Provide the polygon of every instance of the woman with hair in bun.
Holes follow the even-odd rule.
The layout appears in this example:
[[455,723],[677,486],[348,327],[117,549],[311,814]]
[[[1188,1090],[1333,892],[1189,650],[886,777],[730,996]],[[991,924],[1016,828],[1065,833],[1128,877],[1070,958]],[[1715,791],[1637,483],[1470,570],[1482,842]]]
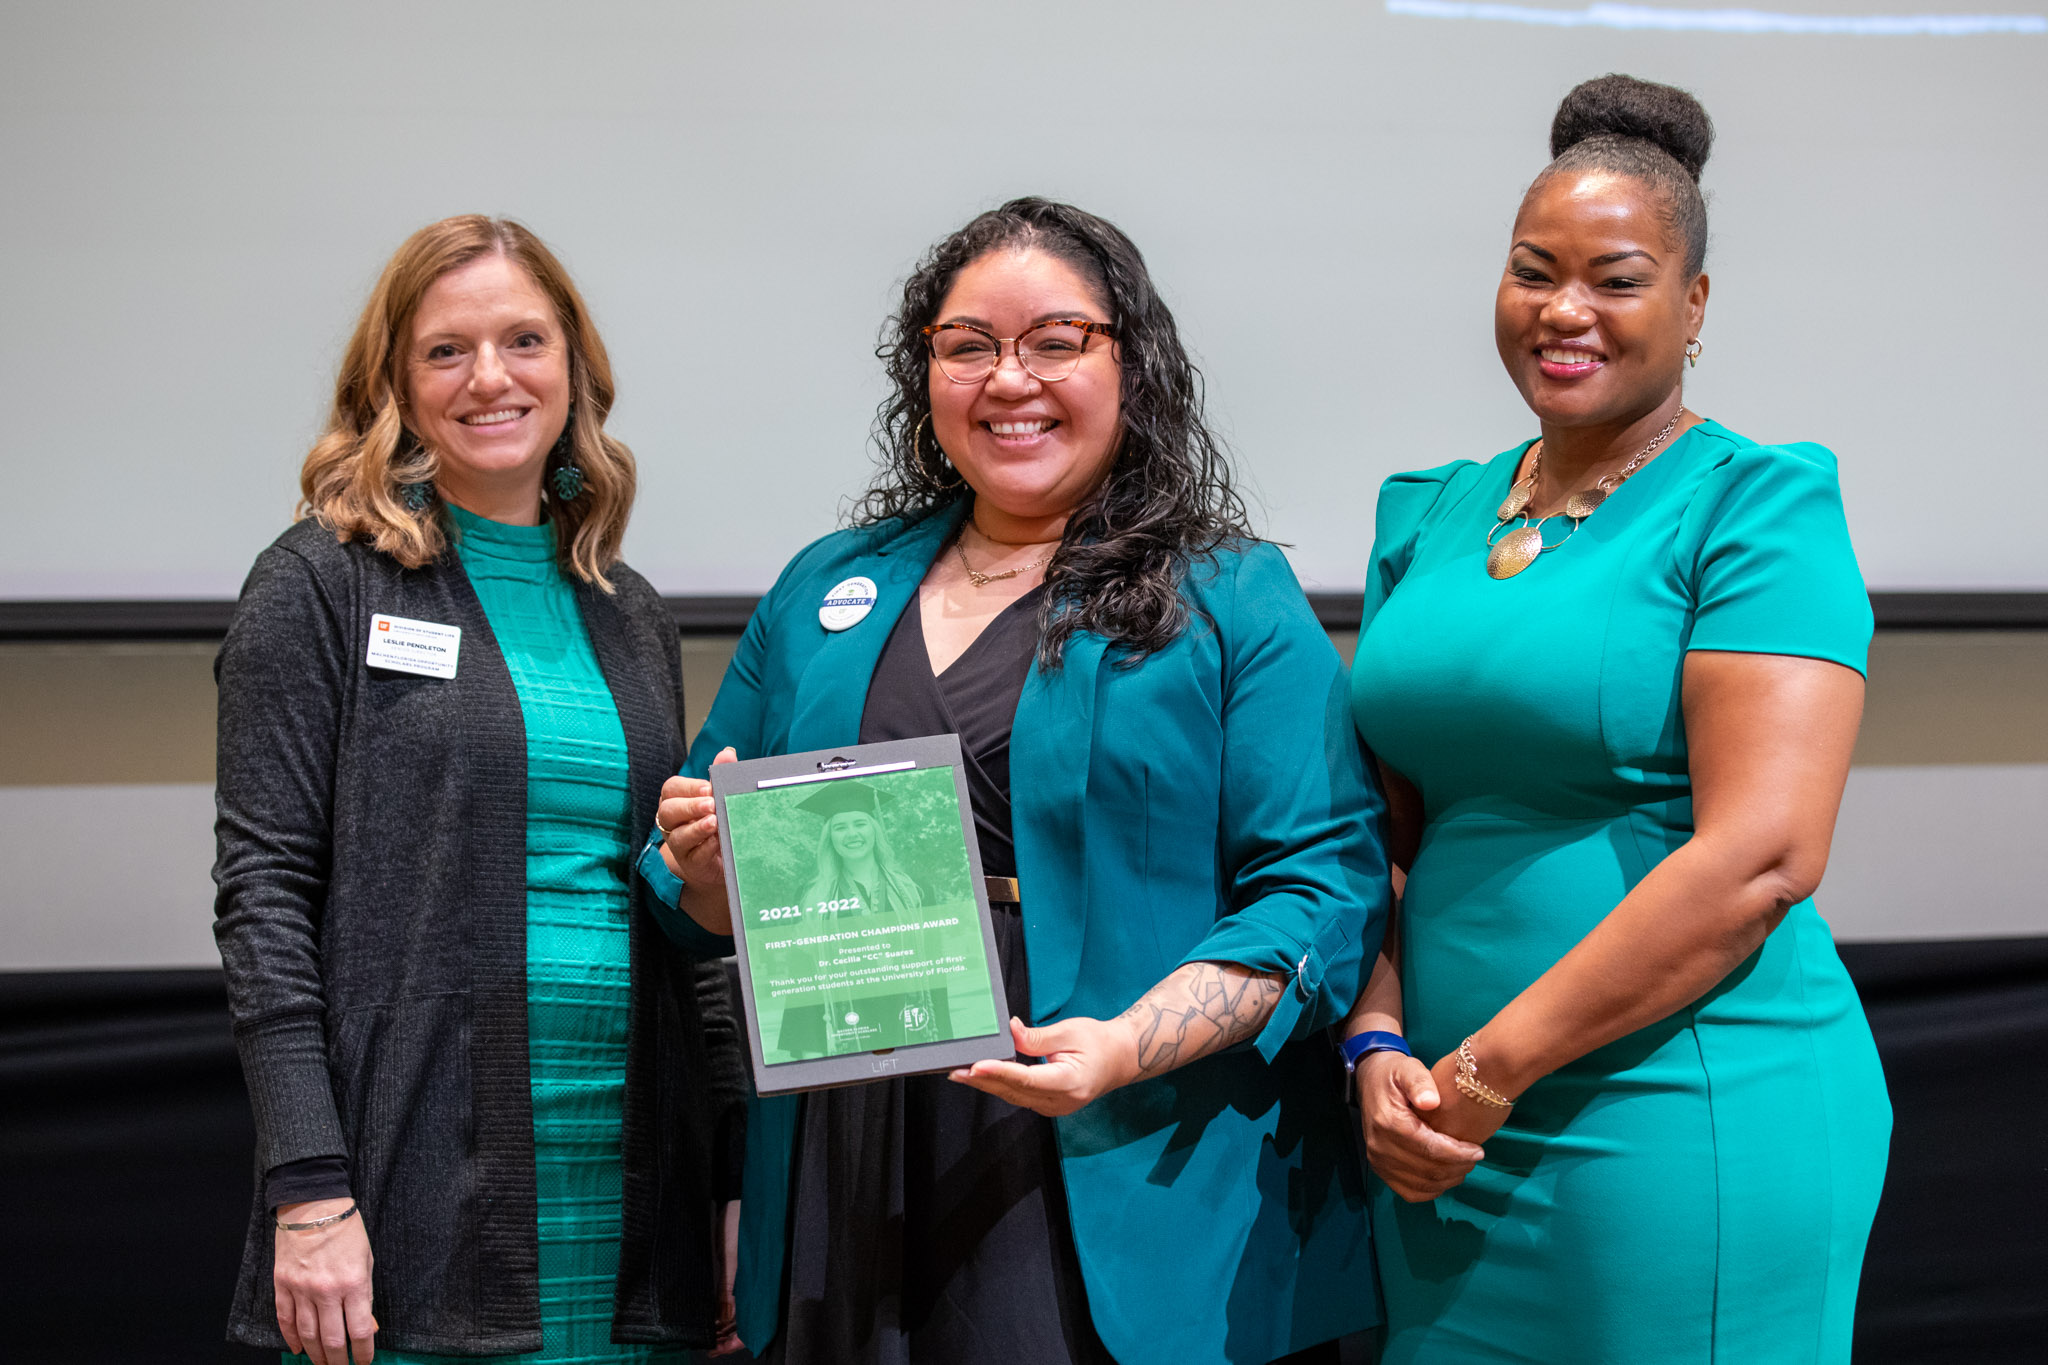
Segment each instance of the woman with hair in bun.
[[1347,1029],[1371,1163],[1385,1184],[1374,1205],[1391,1362],[1847,1362],[1861,1259],[1885,1171],[1890,1115],[1880,1064],[1855,993],[1814,905],[1860,718],[1871,615],[1845,523],[1833,454],[1812,443],[1761,445],[1685,408],[1682,378],[1702,349],[1707,223],[1697,179],[1712,138],[1706,112],[1684,91],[1610,75],[1572,90],[1552,125],[1552,162],[1526,191],[1495,303],[1497,349],[1541,433],[1496,457],[1392,477],[1383,488],[1352,687],[1355,716],[1388,781],[1394,861],[1408,870],[1399,917]]
[[[1376,1323],[1363,1175],[1324,1031],[1350,1008],[1378,939],[1387,893],[1375,788],[1343,703],[1343,668],[1277,548],[1253,538],[1202,410],[1199,377],[1135,245],[1109,222],[1064,204],[1021,198],[979,216],[935,246],[909,277],[883,347],[893,385],[877,424],[884,462],[853,522],[799,553],[755,612],[684,773],[670,782],[643,864],[678,939],[717,952],[730,928],[707,772],[711,762],[945,733],[959,734],[1017,1053],[1043,1059],[762,1100],[750,1110],[737,1296],[743,1343],[785,1365],[1258,1365],[1284,1358],[1334,1360],[1334,1339]],[[869,606],[853,620],[820,607],[852,599]]]
[[721,1119],[737,1130],[745,1083],[722,973],[695,965],[637,912],[632,859],[664,778],[682,758],[683,698],[675,627],[657,593],[618,557],[637,482],[632,454],[604,429],[615,396],[608,356],[582,298],[554,253],[518,223],[466,215],[422,227],[386,264],[344,354],[327,428],[303,463],[301,519],[256,560],[219,655],[217,931],[256,1129],[258,1171],[230,1336],[303,1353],[318,1365],[484,1358],[540,1362],[679,1360],[719,1339],[716,1215]]

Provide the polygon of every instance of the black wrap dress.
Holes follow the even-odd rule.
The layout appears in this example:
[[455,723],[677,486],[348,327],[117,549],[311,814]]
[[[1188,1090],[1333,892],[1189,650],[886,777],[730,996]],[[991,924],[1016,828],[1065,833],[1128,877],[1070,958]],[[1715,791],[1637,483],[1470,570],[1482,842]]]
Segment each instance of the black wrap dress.
[[[1063,1365],[1110,1361],[1091,1324],[1066,1208],[1053,1121],[935,1074],[808,1094],[799,1121],[786,1321],[763,1358],[783,1365]],[[1010,729],[1037,643],[1041,586],[1007,607],[944,673],[934,677],[915,598],[898,619],[878,663],[858,734],[862,744],[955,732],[960,737],[984,872],[994,878],[1016,876],[1009,790]],[[1029,979],[1019,906],[996,903],[994,928],[1010,1014],[1028,1015]]]

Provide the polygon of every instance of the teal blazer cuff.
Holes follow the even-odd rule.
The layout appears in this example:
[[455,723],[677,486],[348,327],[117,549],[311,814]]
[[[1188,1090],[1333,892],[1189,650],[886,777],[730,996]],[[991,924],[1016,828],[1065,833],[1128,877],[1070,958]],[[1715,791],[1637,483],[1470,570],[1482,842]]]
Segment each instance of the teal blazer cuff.
[[714,935],[695,922],[679,905],[684,882],[669,869],[660,852],[660,836],[658,830],[651,834],[637,861],[637,870],[646,888],[649,910],[666,935],[682,949],[698,958],[720,958],[731,955],[736,949],[732,937]]
[[1328,1005],[1321,1002],[1326,963],[1315,947],[1283,948],[1274,942],[1270,929],[1255,922],[1259,906],[1225,919],[1181,962],[1231,962],[1255,971],[1282,974],[1289,978],[1288,986],[1252,1045],[1266,1062],[1271,1062],[1287,1042],[1329,1025]]

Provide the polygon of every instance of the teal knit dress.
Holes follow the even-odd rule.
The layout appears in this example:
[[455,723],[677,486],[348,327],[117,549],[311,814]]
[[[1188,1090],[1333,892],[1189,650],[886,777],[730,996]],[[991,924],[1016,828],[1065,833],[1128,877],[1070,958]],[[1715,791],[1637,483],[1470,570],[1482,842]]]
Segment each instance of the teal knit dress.
[[[569,1365],[573,1362],[684,1361],[683,1349],[611,1344],[610,1334],[621,1227],[621,1122],[628,1026],[630,893],[627,878],[639,831],[630,827],[626,746],[620,722],[567,579],[557,565],[552,527],[498,524],[450,507],[462,563],[483,607],[519,695],[528,751],[527,813],[528,1023],[536,1157],[543,1350],[496,1360]],[[380,1349],[378,1365],[447,1362],[452,1358]]]

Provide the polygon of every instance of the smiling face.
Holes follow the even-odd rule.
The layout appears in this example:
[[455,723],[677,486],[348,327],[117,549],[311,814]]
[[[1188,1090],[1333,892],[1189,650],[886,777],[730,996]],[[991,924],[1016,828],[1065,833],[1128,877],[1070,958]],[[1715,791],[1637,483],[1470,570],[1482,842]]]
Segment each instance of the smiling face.
[[873,818],[865,812],[848,810],[835,813],[827,823],[827,832],[833,847],[843,861],[857,862],[872,856],[877,831]]
[[414,319],[407,357],[407,424],[438,458],[437,483],[444,498],[469,510],[503,520],[532,520],[538,516],[540,483],[547,456],[565,426],[570,396],[569,356],[564,330],[548,297],[526,271],[502,255],[488,255],[440,277],[426,290]]
[[[933,436],[981,500],[1015,521],[1030,522],[1065,517],[1095,489],[1113,461],[1120,435],[1120,368],[1112,341],[1092,335],[1073,372],[1057,382],[1042,381],[1024,368],[1006,344],[996,371],[977,383],[954,383],[933,362],[927,362]],[[998,248],[961,269],[933,321],[968,323],[1001,338],[1019,337],[1041,322],[1063,318],[1109,322],[1111,309],[1075,268],[1043,251]]]
[[1496,297],[1496,339],[1500,356],[1519,391],[1547,428],[1624,427],[1668,406],[1680,388],[1685,347],[1702,325],[1709,282],[1704,274],[1686,277],[1683,244],[1671,240],[1663,208],[1652,189],[1631,177],[1596,171],[1556,174],[1533,186],[1516,220],[1513,243]]

